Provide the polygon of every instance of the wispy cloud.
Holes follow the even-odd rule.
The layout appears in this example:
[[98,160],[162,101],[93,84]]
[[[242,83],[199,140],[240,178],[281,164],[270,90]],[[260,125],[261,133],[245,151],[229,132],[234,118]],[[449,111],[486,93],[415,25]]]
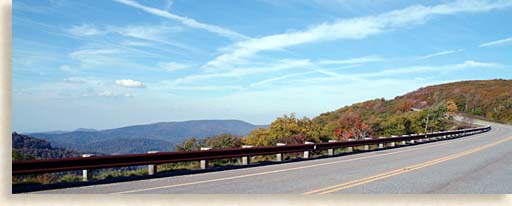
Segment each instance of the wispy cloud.
[[305,72],[290,74],[281,76],[267,79],[257,82],[253,83],[248,86],[252,87],[255,87],[265,85],[269,83],[273,82],[290,78],[300,76],[306,75],[318,72],[316,71],[307,71],[309,72]]
[[166,0],[165,5],[165,10],[168,11],[169,11],[172,6],[174,2],[173,0]]
[[210,73],[210,72],[198,74],[191,75],[181,78],[174,80],[175,84],[181,84],[197,82],[200,80],[204,80],[216,78],[237,78],[249,75],[281,71],[283,70],[301,68],[309,67],[315,65],[308,59],[283,59],[261,67],[244,67],[233,69],[229,71],[225,72],[220,72]]
[[375,77],[388,76],[408,74],[418,73],[431,72],[442,72],[458,70],[472,68],[492,68],[501,66],[500,64],[492,62],[481,62],[472,60],[468,60],[464,62],[457,64],[453,64],[437,66],[417,66],[400,68],[383,70],[375,72],[355,74],[353,75],[360,77]]
[[103,64],[112,60],[111,55],[122,53],[122,51],[118,49],[81,49],[83,50],[78,50],[70,53],[69,56],[70,57],[79,61],[82,65],[83,66],[87,66]]
[[142,88],[146,86],[142,83],[142,82],[129,79],[120,79],[122,80],[117,80],[115,81],[116,85],[124,87],[133,88]]
[[190,65],[185,63],[173,62],[162,62],[158,64],[161,68],[167,71],[169,71],[171,72],[180,70],[185,69],[190,67]]
[[124,41],[122,42],[121,43],[121,44],[127,46],[144,47],[148,47],[155,46],[152,43],[143,41]]
[[78,77],[69,77],[64,80],[65,83],[74,84],[83,84],[88,82],[90,81],[84,78]]
[[112,0],[138,9],[139,9],[148,13],[169,19],[173,20],[178,21],[184,25],[194,28],[205,30],[214,33],[227,37],[237,39],[247,39],[247,37],[241,34],[228,29],[223,28],[219,26],[208,24],[202,23],[190,18],[177,15],[164,10],[154,8],[143,5],[135,1],[131,0]]
[[102,33],[96,26],[89,24],[83,24],[81,25],[76,25],[67,30],[68,32],[69,33],[76,36],[89,36],[98,35]]
[[432,17],[443,15],[451,15],[460,13],[481,12],[504,8],[512,6],[512,1],[494,1],[472,0],[462,0],[433,6],[416,5],[404,9],[396,10],[378,15],[346,19],[339,20],[331,23],[325,23],[311,27],[305,30],[296,32],[291,32],[267,36],[247,40],[239,42],[231,46],[231,50],[215,58],[202,67],[205,68],[222,68],[234,62],[239,62],[240,59],[249,57],[261,51],[273,50],[277,50],[297,45],[316,42],[337,40],[342,39],[363,39],[369,36],[385,32],[412,25],[425,23]]
[[77,71],[77,70],[72,68],[68,65],[63,65],[59,67],[59,71],[60,70],[67,73],[76,73]]
[[[468,60],[461,63],[432,66],[428,65],[422,65],[406,67],[402,67],[376,71],[360,73],[340,74],[327,70],[317,69],[316,71],[328,76],[326,77],[314,77],[299,79],[292,79],[294,85],[330,85],[339,83],[341,81],[350,81],[350,84],[365,82],[372,84],[376,81],[385,80],[392,80],[409,79],[403,77],[408,77],[416,74],[427,73],[431,77],[433,73],[450,72],[459,71],[469,69],[492,68],[502,67],[504,65],[493,62],[481,62],[472,60]],[[416,80],[425,79],[416,75]]]
[[481,45],[478,46],[480,47],[485,47],[498,46],[507,44],[512,43],[512,37],[508,38],[507,38],[494,41],[481,44]]
[[[156,43],[165,44],[188,50],[196,50],[188,45],[168,40],[168,35],[181,32],[185,29],[179,26],[157,25],[137,25],[115,26],[108,26],[101,28],[92,24],[83,24],[81,25],[75,25],[65,31],[75,36],[81,37],[88,36],[94,36],[110,34],[117,34],[126,37],[149,41],[156,42]],[[131,45],[123,44],[129,46],[141,46],[141,43],[133,45],[133,41],[128,41],[132,43]],[[145,46],[150,46],[150,44],[145,44]]]
[[359,64],[373,62],[378,62],[383,61],[385,60],[381,57],[377,56],[364,56],[366,57],[361,57],[348,59],[340,60],[322,60],[317,63],[321,64]]
[[424,60],[422,59],[427,59],[439,56],[441,56],[445,55],[452,54],[464,51],[463,49],[459,49],[457,50],[451,50],[438,52],[426,55],[419,58],[417,59]]

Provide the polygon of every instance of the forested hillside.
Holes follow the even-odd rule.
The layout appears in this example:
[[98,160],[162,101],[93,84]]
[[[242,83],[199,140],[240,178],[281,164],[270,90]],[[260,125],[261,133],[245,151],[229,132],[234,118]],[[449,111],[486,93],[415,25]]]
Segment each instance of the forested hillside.
[[430,86],[422,88],[391,100],[376,99],[354,104],[329,112],[324,113],[312,119],[306,118],[297,119],[294,115],[279,117],[266,129],[257,129],[244,139],[245,143],[253,145],[274,145],[278,142],[293,143],[301,143],[305,141],[326,141],[330,139],[338,139],[345,140],[349,138],[356,138],[398,135],[453,129],[470,126],[452,120],[451,115],[458,113],[467,113],[498,122],[512,123],[512,80],[483,80],[479,81],[466,81]]
[[453,101],[456,105],[456,109],[460,112],[482,117],[487,119],[504,123],[512,123],[512,80],[481,80],[477,81],[464,81],[425,87],[400,97],[400,101],[406,101],[418,108],[423,108],[441,102]]
[[81,153],[63,148],[57,148],[53,147],[49,142],[44,140],[35,138],[25,135],[17,134],[15,131],[12,135],[13,161],[14,160],[42,159],[60,158],[71,157],[79,157]]

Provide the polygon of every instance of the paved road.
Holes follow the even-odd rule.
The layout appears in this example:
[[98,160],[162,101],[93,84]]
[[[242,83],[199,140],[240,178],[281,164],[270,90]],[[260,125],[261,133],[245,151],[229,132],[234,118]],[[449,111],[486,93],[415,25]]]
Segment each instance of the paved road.
[[391,193],[395,194],[408,193],[418,194],[423,193],[448,194],[475,193],[489,193],[493,194],[512,193],[512,126],[484,122],[480,123],[492,125],[492,130],[486,133],[461,138],[414,145],[391,149],[327,158],[223,171],[109,184],[43,191],[35,193],[47,193],[90,194],[94,193],[153,194],[310,194],[334,194],[349,193],[364,194]]

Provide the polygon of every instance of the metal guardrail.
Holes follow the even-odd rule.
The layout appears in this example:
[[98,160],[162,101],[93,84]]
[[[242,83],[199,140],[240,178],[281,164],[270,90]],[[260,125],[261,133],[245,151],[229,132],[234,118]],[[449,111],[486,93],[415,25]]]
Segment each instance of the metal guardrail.
[[21,160],[12,162],[12,175],[19,175],[45,173],[66,171],[121,167],[143,165],[155,165],[159,164],[180,162],[245,157],[299,152],[310,151],[315,151],[340,148],[389,143],[424,139],[452,135],[462,136],[485,132],[491,130],[490,126],[476,128],[438,132],[423,134],[417,134],[405,136],[363,140],[336,142],[329,142],[309,144],[304,144],[242,148],[236,148],[217,150],[191,151],[183,152],[163,152],[147,154],[132,154],[122,155],[100,156],[55,159],[35,160]]

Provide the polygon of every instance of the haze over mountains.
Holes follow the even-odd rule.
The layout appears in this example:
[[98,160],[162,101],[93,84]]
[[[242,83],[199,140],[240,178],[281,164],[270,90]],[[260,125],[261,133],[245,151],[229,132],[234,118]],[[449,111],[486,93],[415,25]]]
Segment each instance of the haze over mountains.
[[105,130],[80,129],[70,132],[57,131],[36,133],[31,133],[30,136],[47,140],[57,147],[62,147],[75,150],[82,152],[95,152],[109,154],[143,153],[149,151],[155,150],[160,151],[173,151],[176,144],[180,143],[184,140],[191,137],[202,138],[227,133],[244,136],[250,133],[253,129],[267,127],[263,125],[255,125],[239,120],[191,120],[193,121],[175,122],[164,122],[142,125],[137,125]]

